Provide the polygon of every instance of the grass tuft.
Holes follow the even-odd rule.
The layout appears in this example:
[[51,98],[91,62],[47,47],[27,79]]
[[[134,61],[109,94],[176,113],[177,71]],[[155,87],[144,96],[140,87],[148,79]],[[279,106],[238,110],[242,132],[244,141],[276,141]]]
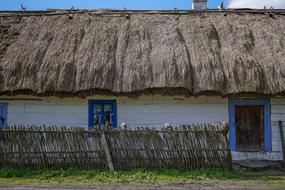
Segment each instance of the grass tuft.
[[211,168],[207,168],[190,171],[180,171],[172,169],[152,170],[138,169],[127,171],[119,171],[111,172],[103,170],[95,170],[65,169],[49,169],[33,170],[25,168],[15,169],[17,168],[0,168],[0,184],[86,184],[115,184],[119,183],[142,184],[149,184],[158,183],[162,184],[179,183],[186,183],[196,181],[204,182],[212,180],[229,181],[259,181],[272,182],[277,184],[285,179],[284,176],[269,176],[259,175],[256,173],[248,173],[231,170],[223,170]]

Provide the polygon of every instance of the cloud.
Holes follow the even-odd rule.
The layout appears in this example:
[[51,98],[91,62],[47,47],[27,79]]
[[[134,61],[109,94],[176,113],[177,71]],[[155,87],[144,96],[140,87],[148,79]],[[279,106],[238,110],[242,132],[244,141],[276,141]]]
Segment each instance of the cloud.
[[285,0],[228,0],[228,7],[231,8],[264,8],[265,4],[269,9],[271,6],[274,7],[276,9],[284,9],[285,7]]

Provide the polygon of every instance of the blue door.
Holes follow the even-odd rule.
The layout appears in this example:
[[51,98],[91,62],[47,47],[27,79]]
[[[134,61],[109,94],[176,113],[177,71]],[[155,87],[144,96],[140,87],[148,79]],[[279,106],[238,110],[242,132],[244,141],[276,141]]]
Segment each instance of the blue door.
[[271,106],[270,99],[229,99],[229,116],[230,132],[229,130],[230,138],[230,144],[231,150],[236,151],[243,151],[239,149],[243,146],[247,151],[260,151],[261,147],[265,151],[272,151],[271,122]]
[[89,103],[89,123],[88,121],[89,129],[95,128],[94,127],[94,126],[101,125],[108,125],[115,128],[117,127],[117,109],[116,100],[90,100]]
[[7,108],[8,104],[6,103],[1,103],[0,101],[0,127],[5,127],[7,124],[7,114],[8,114],[7,112]]

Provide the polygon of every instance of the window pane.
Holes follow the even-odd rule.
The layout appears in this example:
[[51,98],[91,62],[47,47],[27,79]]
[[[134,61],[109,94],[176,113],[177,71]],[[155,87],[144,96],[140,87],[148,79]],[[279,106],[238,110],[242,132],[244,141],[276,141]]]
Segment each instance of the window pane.
[[104,120],[104,124],[111,125],[112,127],[112,115],[113,117],[112,110],[112,105],[110,104],[105,104],[104,107],[104,117],[105,115]]
[[93,121],[94,121],[93,125],[103,124],[102,123],[102,114],[101,116],[102,106],[99,104],[95,104],[93,108],[94,111],[93,116],[94,117]]
[[112,112],[112,105],[109,104],[105,104],[104,107],[104,111],[107,112]]

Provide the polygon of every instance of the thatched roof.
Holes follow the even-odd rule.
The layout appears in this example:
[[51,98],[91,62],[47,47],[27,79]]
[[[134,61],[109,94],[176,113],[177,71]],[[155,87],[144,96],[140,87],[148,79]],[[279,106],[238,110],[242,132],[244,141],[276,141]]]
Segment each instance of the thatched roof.
[[67,94],[69,95],[107,93],[122,95],[137,93],[186,94],[190,95],[213,94],[227,95],[245,93],[264,95],[271,95],[284,94],[285,90],[285,17],[282,12],[266,13],[262,11],[256,12],[237,11],[167,12],[152,13],[148,12],[114,12],[82,11],[71,15],[63,12],[46,13],[42,15],[38,13],[0,13],[0,94],[26,94],[49,95]]

